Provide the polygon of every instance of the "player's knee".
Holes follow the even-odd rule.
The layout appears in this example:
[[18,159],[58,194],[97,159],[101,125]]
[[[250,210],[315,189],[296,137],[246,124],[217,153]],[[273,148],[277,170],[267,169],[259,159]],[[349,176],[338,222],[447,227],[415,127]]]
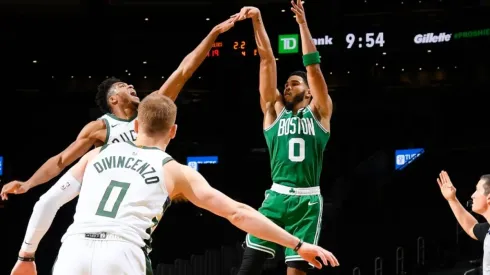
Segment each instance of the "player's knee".
[[[288,269],[288,275],[292,274],[299,275],[305,274],[312,269],[308,262],[304,261],[289,261],[286,263],[288,267],[289,268],[293,269],[291,273]],[[296,270],[298,272],[293,272]]]
[[255,275],[260,274],[266,260],[271,255],[262,251],[261,251],[246,247],[243,256],[241,265],[237,275]]

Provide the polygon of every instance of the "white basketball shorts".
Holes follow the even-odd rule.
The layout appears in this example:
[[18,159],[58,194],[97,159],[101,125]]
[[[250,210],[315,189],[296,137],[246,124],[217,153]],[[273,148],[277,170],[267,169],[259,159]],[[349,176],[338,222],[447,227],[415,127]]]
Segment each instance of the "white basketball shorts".
[[61,247],[56,261],[53,268],[53,275],[145,275],[152,274],[151,262],[144,252],[143,249],[132,243],[123,240],[119,237],[111,234],[103,233],[90,233],[88,234],[79,234],[66,237]]

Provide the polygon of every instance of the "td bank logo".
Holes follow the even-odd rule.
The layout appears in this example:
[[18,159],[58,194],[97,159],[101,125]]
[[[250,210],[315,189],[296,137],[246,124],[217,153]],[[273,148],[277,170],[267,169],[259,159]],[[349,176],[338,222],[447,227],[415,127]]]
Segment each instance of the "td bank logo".
[[299,49],[298,38],[298,34],[287,34],[283,35],[279,35],[279,54],[283,54],[298,53]]

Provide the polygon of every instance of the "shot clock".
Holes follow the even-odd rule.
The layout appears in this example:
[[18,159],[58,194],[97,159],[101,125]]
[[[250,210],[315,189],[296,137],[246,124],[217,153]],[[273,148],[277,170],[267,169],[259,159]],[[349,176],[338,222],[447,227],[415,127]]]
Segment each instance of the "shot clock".
[[351,33],[347,34],[345,38],[345,40],[347,43],[347,49],[350,49],[354,47],[360,48],[364,48],[383,47],[385,43],[384,37],[384,33],[382,32],[378,32],[380,33],[367,33],[357,36],[355,34]]

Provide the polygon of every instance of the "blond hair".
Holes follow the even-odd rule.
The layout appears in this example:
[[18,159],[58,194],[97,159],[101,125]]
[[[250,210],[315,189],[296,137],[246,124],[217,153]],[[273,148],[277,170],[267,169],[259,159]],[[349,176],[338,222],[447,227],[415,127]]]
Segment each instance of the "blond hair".
[[177,108],[174,102],[168,97],[155,92],[154,92],[143,99],[139,105],[138,110],[138,121],[142,130],[149,135],[160,134],[166,134],[175,123],[177,112]]

